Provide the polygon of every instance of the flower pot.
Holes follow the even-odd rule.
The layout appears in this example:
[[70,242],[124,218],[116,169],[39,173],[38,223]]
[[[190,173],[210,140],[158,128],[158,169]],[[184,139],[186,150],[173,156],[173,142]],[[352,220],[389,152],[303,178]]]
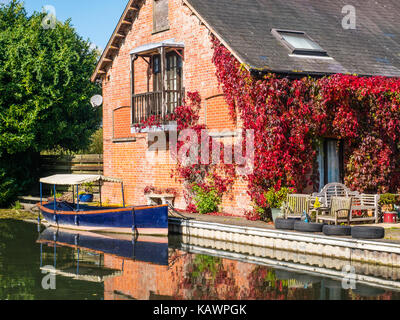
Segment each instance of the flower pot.
[[384,212],[383,215],[384,217],[383,222],[386,223],[393,223],[391,224],[397,223],[398,213],[396,212]]
[[79,197],[79,201],[82,202],[92,202],[93,200],[93,194],[80,194]]
[[275,219],[282,215],[281,213],[281,209],[279,208],[271,208],[271,213],[273,221],[275,224]]

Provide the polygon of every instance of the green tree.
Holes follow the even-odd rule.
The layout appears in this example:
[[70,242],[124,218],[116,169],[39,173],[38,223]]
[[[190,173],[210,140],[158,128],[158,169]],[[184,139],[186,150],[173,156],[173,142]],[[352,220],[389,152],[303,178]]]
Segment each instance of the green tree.
[[0,6],[0,205],[5,205],[18,193],[36,179],[38,154],[43,150],[59,148],[75,151],[84,149],[88,146],[90,137],[100,124],[100,110],[92,109],[89,98],[100,91],[99,86],[90,82],[90,76],[94,69],[99,54],[91,48],[91,43],[78,35],[68,19],[65,23],[57,21],[54,28],[44,28],[42,23],[46,14],[36,12],[28,16],[22,3],[16,0],[12,0],[9,4]]

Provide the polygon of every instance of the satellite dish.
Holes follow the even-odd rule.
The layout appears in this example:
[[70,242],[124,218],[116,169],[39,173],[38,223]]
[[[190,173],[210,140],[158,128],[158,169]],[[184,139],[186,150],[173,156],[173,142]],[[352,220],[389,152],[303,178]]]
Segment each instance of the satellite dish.
[[103,102],[103,97],[100,95],[94,95],[90,100],[90,102],[94,109],[95,108],[101,106]]

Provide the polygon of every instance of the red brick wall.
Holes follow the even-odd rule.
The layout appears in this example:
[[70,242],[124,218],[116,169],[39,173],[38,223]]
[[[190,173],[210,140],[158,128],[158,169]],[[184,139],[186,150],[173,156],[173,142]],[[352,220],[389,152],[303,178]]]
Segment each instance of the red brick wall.
[[113,138],[116,139],[120,139],[132,137],[131,129],[129,124],[131,120],[131,107],[129,106],[124,106],[113,110]]
[[[140,261],[134,261],[104,254],[104,263],[105,267],[122,271],[122,275],[109,278],[104,281],[104,300],[116,300],[123,299],[124,295],[139,300],[149,300],[151,292],[156,295],[173,299],[193,299],[194,288],[190,285],[183,285],[184,281],[189,273],[189,269],[193,264],[195,256],[181,251],[175,251],[176,260],[168,266],[162,266]],[[251,288],[249,288],[249,279],[257,266],[242,262],[225,259],[221,259],[221,267],[226,271],[227,284],[223,281],[211,289],[214,294],[213,298],[224,300],[232,297],[240,299],[248,297],[251,292]],[[213,280],[204,278],[205,283],[205,287],[212,284]]]
[[[159,151],[157,155],[147,150],[147,134],[130,134],[130,108],[125,108],[114,110],[122,106],[131,106],[130,90],[130,50],[142,45],[172,39],[185,44],[185,59],[183,65],[183,82],[186,92],[198,91],[202,98],[202,108],[200,114],[200,121],[213,129],[234,129],[235,125],[228,114],[228,108],[221,93],[215,74],[215,67],[212,62],[212,49],[210,40],[209,31],[191,11],[178,0],[169,0],[169,13],[170,29],[161,33],[152,34],[152,1],[148,0],[140,10],[138,18],[134,23],[110,69],[103,81],[104,110],[103,114],[104,138],[104,175],[116,177],[124,179],[126,199],[129,204],[143,204],[145,200],[143,189],[148,185],[163,188],[174,188],[182,191],[182,187],[171,175],[174,164],[168,164],[168,151]],[[140,57],[135,63],[135,93],[142,93],[147,91],[147,64]],[[243,207],[248,207],[249,199],[245,196],[229,195],[223,202],[223,211],[238,214],[243,214],[243,209],[238,210],[238,203]],[[119,186],[106,185],[103,192],[103,198],[115,204],[121,202]],[[137,138],[136,142],[113,143],[113,134],[116,139],[132,136]],[[181,191],[175,203],[178,208],[186,208]],[[235,186],[235,190],[244,190],[246,184],[239,181]],[[150,80],[150,90],[152,89]]]
[[112,269],[121,270],[124,275],[108,278],[104,283],[104,300],[117,300],[121,298],[117,296],[116,297],[115,292],[123,293],[125,295],[141,300],[148,300],[150,296],[150,291],[160,295],[172,296],[177,287],[173,285],[174,282],[171,278],[171,273],[168,272],[168,266],[164,266],[138,261],[128,260],[124,260],[121,258],[105,254],[104,259],[105,266]]

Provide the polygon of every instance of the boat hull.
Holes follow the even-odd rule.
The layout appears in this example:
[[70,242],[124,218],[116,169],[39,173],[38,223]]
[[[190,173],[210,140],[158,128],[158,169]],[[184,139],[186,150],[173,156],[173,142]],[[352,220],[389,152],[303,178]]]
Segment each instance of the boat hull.
[[68,229],[84,231],[95,231],[132,234],[134,230],[140,234],[153,235],[168,235],[168,205],[156,206],[135,207],[119,208],[96,208],[87,206],[83,206],[79,211],[73,211],[68,207],[72,206],[68,204],[57,203],[56,209],[58,210],[54,211],[54,203],[46,203],[38,206],[45,219],[50,226]]

